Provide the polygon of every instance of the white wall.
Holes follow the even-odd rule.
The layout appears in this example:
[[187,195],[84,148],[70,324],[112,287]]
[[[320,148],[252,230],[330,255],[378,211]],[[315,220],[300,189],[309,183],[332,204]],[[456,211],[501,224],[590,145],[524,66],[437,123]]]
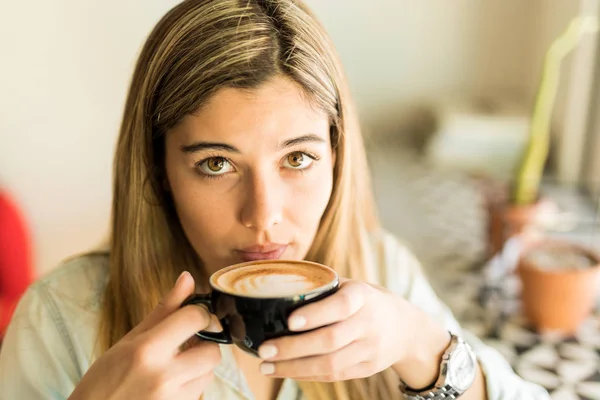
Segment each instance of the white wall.
[[[161,15],[177,1],[115,0],[36,0],[1,2],[0,11],[0,184],[8,188],[21,203],[32,225],[38,270],[45,273],[64,257],[92,246],[106,234],[110,209],[110,189],[112,154],[126,90],[135,57],[145,36]],[[307,0],[329,30],[338,47],[362,113],[366,116],[392,103],[405,103],[417,98],[433,98],[446,93],[496,91],[527,92],[534,74],[532,70],[535,41],[535,25],[530,24],[543,0],[488,0],[480,2],[456,0],[451,3],[437,0]]]
[[112,154],[125,94],[136,53],[150,28],[175,1],[110,0],[98,1],[58,0],[38,0],[29,2],[9,1],[0,3],[0,162],[0,185],[9,189],[24,208],[33,229],[37,268],[44,272],[69,254],[89,248],[106,234],[110,210],[110,189]]
[[531,19],[535,14],[535,0],[488,0],[484,1],[456,0],[449,2],[434,0],[388,0],[384,1],[344,0],[308,0],[310,4],[324,23],[337,46],[362,112],[367,115],[381,107],[388,107],[389,102],[403,104],[416,98],[433,99],[441,95],[453,95],[458,92],[486,93],[501,90],[519,94],[528,88],[525,82],[529,69],[531,49],[533,43]]

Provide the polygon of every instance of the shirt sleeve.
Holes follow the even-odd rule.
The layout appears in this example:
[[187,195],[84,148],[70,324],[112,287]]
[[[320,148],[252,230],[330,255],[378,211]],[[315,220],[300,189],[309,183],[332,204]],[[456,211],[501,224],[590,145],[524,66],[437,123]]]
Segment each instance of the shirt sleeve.
[[0,399],[5,400],[21,399],[36,400],[66,400],[74,389],[79,373],[73,349],[66,329],[55,301],[50,297],[42,285],[34,285],[28,289],[18,304],[6,334],[0,354]]
[[488,400],[549,400],[550,396],[546,390],[535,384],[525,381],[517,375],[499,352],[485,344],[473,334],[462,330],[459,324],[448,307],[440,301],[423,273],[421,265],[410,251],[394,240],[386,244],[386,282],[389,289],[401,295],[441,323],[450,331],[460,336],[472,346],[486,380]]

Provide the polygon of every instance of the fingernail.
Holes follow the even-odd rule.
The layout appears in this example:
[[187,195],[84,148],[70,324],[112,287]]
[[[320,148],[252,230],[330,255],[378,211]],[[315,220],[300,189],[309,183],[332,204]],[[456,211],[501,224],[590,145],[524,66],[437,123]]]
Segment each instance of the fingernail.
[[260,358],[264,359],[268,359],[272,358],[276,356],[278,352],[277,347],[273,345],[262,345],[258,350]]
[[295,316],[291,318],[290,319],[288,323],[290,329],[293,330],[297,330],[302,328],[306,325],[307,321],[305,317],[299,316]]
[[181,273],[177,279],[174,286],[178,286],[184,278],[190,275],[188,271],[185,271]]
[[262,363],[260,366],[260,372],[265,375],[270,375],[274,373],[275,372],[275,368],[273,363]]

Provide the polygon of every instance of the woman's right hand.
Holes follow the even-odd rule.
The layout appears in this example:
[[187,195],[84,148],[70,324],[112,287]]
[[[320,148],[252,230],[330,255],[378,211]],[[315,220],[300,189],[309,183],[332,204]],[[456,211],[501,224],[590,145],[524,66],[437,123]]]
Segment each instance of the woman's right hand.
[[180,308],[181,303],[195,290],[194,278],[185,271],[178,279],[173,289],[155,309],[137,326],[99,358],[90,368],[68,400],[128,400],[137,399],[160,400],[166,399],[197,400],[213,378],[213,369],[219,364],[221,356],[217,343],[201,342],[192,347],[182,351],[182,346],[198,331],[206,329],[210,323],[210,315],[204,307],[192,305]]

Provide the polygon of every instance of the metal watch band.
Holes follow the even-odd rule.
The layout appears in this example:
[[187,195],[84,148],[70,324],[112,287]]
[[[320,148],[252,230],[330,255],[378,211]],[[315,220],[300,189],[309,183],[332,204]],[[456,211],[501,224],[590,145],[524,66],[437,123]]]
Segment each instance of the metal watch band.
[[419,395],[415,396],[409,395],[405,393],[402,393],[405,399],[410,400],[441,400],[456,399],[461,395],[456,390],[449,385],[445,385],[444,387],[438,388],[434,391],[430,391],[427,395]]
[[[476,364],[475,356],[470,346],[459,337],[450,332],[451,338],[451,342],[443,355],[440,367],[440,372],[437,381],[429,387],[421,390],[415,390],[408,387],[405,383],[401,381],[400,390],[404,399],[411,400],[431,400],[456,399],[460,397],[467,388],[461,389],[455,386],[449,378],[449,369],[454,355],[461,355],[465,358],[465,352],[471,360],[472,364]],[[473,373],[471,378],[474,379],[474,372]]]

